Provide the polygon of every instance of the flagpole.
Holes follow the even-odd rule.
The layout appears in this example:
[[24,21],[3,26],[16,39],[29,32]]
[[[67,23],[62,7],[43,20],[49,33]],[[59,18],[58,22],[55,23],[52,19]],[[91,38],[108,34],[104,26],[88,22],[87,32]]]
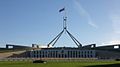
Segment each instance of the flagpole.
[[66,8],[64,6],[65,11],[64,9],[64,14],[63,18],[64,16],[63,20],[64,26],[63,24],[64,28],[63,28],[66,32],[67,28],[67,23],[66,25],[67,19],[66,12]]
[[[63,32],[68,33],[68,34],[76,45],[78,46],[78,48],[82,47],[82,44],[70,33],[67,29],[67,22],[66,24],[67,20],[66,9],[65,7],[61,9],[60,8],[59,12],[63,12],[64,10],[63,19],[63,28],[62,32],[60,32],[50,43],[49,42],[47,46],[48,46],[49,49],[50,45],[52,46],[54,46],[59,39],[63,33]],[[51,45],[51,44],[52,44],[53,45]]]

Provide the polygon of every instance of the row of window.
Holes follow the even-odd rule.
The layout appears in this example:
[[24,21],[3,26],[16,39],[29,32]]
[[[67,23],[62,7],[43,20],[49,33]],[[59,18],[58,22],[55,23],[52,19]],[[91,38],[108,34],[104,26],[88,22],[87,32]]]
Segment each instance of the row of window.
[[62,53],[60,54],[65,53],[69,53],[67,54],[72,53],[85,54],[92,54],[94,52],[92,51],[42,51],[38,50],[36,51],[31,51],[35,54],[43,54],[56,53]]
[[48,58],[46,57],[51,58],[88,58],[92,57],[90,58],[95,57],[95,51],[90,50],[92,51],[42,51],[38,50],[40,51],[32,51],[31,53],[32,57],[41,57],[44,58],[44,57]]
[[60,54],[62,55],[58,54],[56,55],[34,55],[31,57],[38,58],[94,58],[96,56],[92,55],[72,55]]

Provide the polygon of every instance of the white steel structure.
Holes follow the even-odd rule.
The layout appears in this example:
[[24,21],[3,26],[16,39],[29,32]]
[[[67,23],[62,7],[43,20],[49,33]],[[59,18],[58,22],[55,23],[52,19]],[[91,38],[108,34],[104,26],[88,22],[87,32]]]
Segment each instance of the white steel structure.
[[[95,50],[87,49],[82,48],[82,44],[67,30],[67,23],[66,25],[67,18],[65,10],[65,8],[62,9],[58,11],[60,12],[64,11],[65,15],[63,17],[63,29],[51,42],[47,44],[47,48],[36,49],[36,50],[31,51],[30,56],[33,58],[95,58],[96,54]],[[63,33],[64,32],[66,32],[70,37],[76,45],[77,47],[78,48],[66,47],[56,47],[58,48],[53,47],[56,43],[59,39]],[[50,47],[51,45],[52,47]]]

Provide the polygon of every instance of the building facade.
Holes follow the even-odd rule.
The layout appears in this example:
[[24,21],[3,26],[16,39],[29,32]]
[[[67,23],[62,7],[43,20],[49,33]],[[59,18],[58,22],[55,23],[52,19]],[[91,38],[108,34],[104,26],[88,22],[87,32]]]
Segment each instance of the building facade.
[[30,57],[33,58],[95,58],[96,56],[96,51],[94,50],[81,49],[77,48],[43,48],[36,50],[32,50],[30,53]]

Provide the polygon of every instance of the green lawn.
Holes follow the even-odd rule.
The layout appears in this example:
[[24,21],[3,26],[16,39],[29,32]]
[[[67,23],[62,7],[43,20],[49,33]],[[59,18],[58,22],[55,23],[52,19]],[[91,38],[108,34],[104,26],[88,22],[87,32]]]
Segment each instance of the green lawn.
[[0,67],[82,67],[94,65],[100,65],[113,64],[120,64],[120,61],[85,61],[75,62],[77,61],[73,62],[54,62],[40,63],[34,63],[27,61],[29,62],[25,61],[4,61],[2,62],[1,60],[0,65]]

